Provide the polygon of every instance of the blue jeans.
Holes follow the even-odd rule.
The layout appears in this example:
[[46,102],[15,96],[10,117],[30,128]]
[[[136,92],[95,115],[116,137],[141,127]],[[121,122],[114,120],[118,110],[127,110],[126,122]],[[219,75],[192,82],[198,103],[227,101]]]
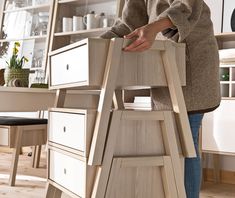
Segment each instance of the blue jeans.
[[199,130],[203,116],[203,114],[192,114],[190,115],[189,116],[189,120],[193,138],[195,148],[197,155],[197,157],[193,158],[185,158],[185,186],[187,198],[199,198],[200,187],[201,181],[201,163],[199,153],[198,143],[199,135]]

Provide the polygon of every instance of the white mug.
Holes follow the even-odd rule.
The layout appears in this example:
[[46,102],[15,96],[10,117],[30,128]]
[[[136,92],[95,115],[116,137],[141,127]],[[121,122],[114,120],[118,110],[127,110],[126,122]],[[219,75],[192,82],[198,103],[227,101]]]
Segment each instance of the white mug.
[[62,25],[62,31],[65,32],[72,31],[72,27],[73,29],[72,23],[73,19],[72,18],[64,17],[63,16]]
[[102,26],[103,28],[107,28],[109,26],[108,22],[108,18],[103,18],[102,22]]
[[76,31],[85,29],[83,22],[83,17],[81,16],[73,16],[73,31]]

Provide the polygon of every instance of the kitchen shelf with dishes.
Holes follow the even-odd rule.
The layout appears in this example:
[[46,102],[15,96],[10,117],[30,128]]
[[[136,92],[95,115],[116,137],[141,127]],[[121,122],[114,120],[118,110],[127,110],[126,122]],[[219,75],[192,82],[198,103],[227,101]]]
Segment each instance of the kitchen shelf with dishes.
[[19,8],[10,8],[2,12],[5,13],[3,14],[15,12],[26,11],[35,12],[35,11],[39,12],[43,12],[48,11],[48,8],[50,8],[50,4],[40,4],[42,5],[27,6]]
[[92,33],[100,33],[110,30],[110,27],[106,27],[108,28],[96,28],[88,30],[80,30],[76,31],[62,32],[55,33],[54,36],[56,37],[74,35],[84,35]]
[[1,43],[6,42],[16,41],[23,40],[44,40],[48,37],[45,35],[41,35],[37,36],[31,36],[25,37],[19,38],[21,37],[17,38],[12,38],[0,39],[0,41]]
[[100,35],[104,32],[110,29],[116,18],[120,16],[120,14],[117,10],[119,5],[120,5],[119,0],[88,0],[90,1],[83,0],[79,1],[71,0],[55,0],[55,4],[54,8],[51,35],[51,39],[49,48],[49,52],[65,46],[85,38],[96,37]]
[[80,1],[74,0],[59,0],[58,3],[62,4],[69,3],[73,5],[78,5],[80,6],[88,4],[100,3],[105,2],[111,2],[114,0],[88,0],[90,1],[84,0],[78,0]]
[[19,53],[18,51],[19,57],[25,56],[29,61],[24,64],[24,68],[26,68],[35,71],[35,75],[31,71],[30,78],[30,84],[36,82],[36,72],[40,69],[40,74],[46,72],[47,58],[46,54],[48,53],[49,42],[51,27],[52,15],[54,3],[54,0],[34,0],[30,1],[22,0],[4,0],[0,12],[0,42],[2,46],[6,46],[6,49],[4,50],[4,54],[0,54],[0,59],[1,69],[6,67],[5,61],[9,59],[12,54],[12,49],[16,41],[20,43]]

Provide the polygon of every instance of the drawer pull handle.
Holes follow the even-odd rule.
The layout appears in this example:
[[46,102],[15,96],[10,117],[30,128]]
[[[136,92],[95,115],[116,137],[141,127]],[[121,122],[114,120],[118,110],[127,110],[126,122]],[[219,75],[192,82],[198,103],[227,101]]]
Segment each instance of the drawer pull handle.
[[63,132],[66,132],[66,127],[64,125],[63,129]]
[[69,64],[66,64],[66,69],[69,70]]
[[64,167],[64,174],[68,173],[67,172],[67,171]]

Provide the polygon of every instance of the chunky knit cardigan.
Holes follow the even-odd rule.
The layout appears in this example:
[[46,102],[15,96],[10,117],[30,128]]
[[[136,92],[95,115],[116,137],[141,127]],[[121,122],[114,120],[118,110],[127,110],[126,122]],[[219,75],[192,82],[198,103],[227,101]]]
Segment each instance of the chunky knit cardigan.
[[[117,20],[112,29],[101,36],[103,38],[122,37],[137,28],[159,19],[167,17],[171,20],[175,27],[164,31],[162,33],[165,37],[176,42],[181,42],[186,44],[186,85],[183,89],[187,110],[190,113],[206,112],[214,110],[215,108],[219,106],[221,98],[220,94],[219,75],[219,63],[217,43],[213,31],[213,26],[210,17],[210,10],[203,0],[126,0],[123,10],[121,19]],[[167,109],[171,108],[168,89],[164,88],[155,88],[150,91],[152,91],[153,101],[157,109]]]

